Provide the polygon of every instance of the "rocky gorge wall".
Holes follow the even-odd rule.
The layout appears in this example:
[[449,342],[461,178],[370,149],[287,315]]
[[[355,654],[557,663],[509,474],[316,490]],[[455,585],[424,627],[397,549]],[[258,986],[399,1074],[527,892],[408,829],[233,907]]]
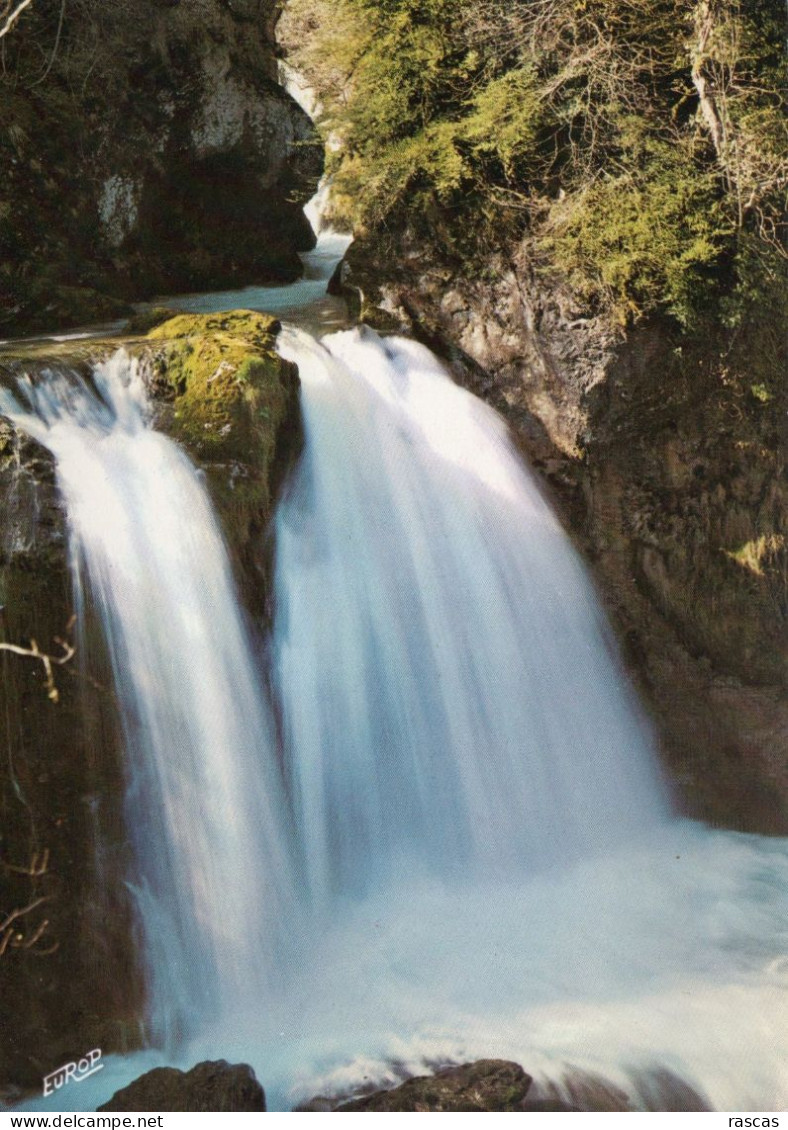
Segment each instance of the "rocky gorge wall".
[[101,321],[128,312],[126,301],[159,294],[294,280],[302,273],[298,253],[313,246],[314,236],[301,210],[321,175],[323,159],[310,119],[278,83],[274,29],[279,7],[275,0],[137,0],[121,4],[75,0],[59,22],[61,3],[39,0],[4,40],[4,68],[0,78],[0,154],[4,169],[0,206],[0,336]]
[[545,479],[584,558],[591,567],[620,642],[624,660],[655,720],[664,760],[679,808],[720,826],[770,833],[788,833],[788,719],[786,629],[788,621],[788,496],[784,321],[764,308],[730,332],[682,334],[670,320],[647,319],[625,333],[603,317],[591,315],[563,284],[533,271],[527,242],[470,264],[442,255],[403,226],[357,240],[336,279],[361,318],[387,328],[404,327],[444,356],[461,382],[504,413],[525,453]]

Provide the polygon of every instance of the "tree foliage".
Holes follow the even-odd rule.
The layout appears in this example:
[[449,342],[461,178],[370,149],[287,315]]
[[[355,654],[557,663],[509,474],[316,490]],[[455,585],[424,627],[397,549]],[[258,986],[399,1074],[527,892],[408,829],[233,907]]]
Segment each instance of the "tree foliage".
[[411,223],[429,225],[437,215],[456,239],[513,229],[529,231],[546,262],[568,274],[589,300],[605,304],[625,319],[662,307],[687,324],[725,279],[771,273],[786,256],[785,195],[788,184],[788,134],[785,112],[784,10],[777,0],[289,0],[284,29],[295,64],[310,77],[322,105],[322,126],[339,141],[332,158],[337,210],[360,229],[386,223],[406,210]]

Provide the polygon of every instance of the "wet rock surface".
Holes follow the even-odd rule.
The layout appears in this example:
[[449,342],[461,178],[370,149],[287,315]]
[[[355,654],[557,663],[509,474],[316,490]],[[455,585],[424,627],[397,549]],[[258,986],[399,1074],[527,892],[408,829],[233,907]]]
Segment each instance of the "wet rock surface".
[[152,1070],[115,1094],[109,1102],[99,1107],[99,1111],[131,1112],[136,1111],[173,1112],[266,1112],[265,1094],[251,1067],[244,1065],[230,1065],[225,1061],[203,1062],[187,1072],[172,1068],[158,1068]]
[[636,1072],[624,1083],[616,1084],[600,1075],[575,1068],[567,1068],[563,1076],[553,1081],[535,1081],[517,1063],[500,1060],[481,1060],[475,1062],[441,1069],[430,1075],[414,1077],[398,1086],[365,1094],[347,1102],[322,1096],[296,1107],[300,1111],[461,1112],[560,1112],[707,1111],[712,1109],[705,1098],[689,1083],[670,1071],[660,1067]]
[[[124,747],[111,672],[99,627],[88,614],[77,635],[75,598],[67,554],[66,519],[50,452],[0,421],[0,640],[58,658],[64,654],[62,641],[77,652],[66,665],[52,667],[57,699],[51,698],[42,661],[0,650],[0,716],[3,720],[3,761],[0,777],[0,922],[14,908],[24,910],[0,954],[0,999],[15,1022],[0,1029],[0,1081],[37,1090],[45,1074],[99,1046],[106,1052],[134,1050],[142,1041],[143,986],[132,897],[126,883],[132,865],[124,814]],[[247,603],[263,616],[269,548],[263,534],[278,487],[301,440],[297,374],[273,350],[278,322],[259,313],[170,317],[163,311],[150,337],[124,338],[127,349],[142,359],[158,427],[172,435],[205,471]],[[0,356],[0,383],[10,387],[22,371],[37,379],[53,365],[87,378],[93,360],[111,356],[120,340],[23,346]]]

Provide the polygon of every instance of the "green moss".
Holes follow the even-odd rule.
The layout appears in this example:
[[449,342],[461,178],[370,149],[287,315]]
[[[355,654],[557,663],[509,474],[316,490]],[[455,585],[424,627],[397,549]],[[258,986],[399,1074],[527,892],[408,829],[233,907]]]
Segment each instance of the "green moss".
[[173,434],[202,459],[217,461],[248,459],[250,451],[260,450],[263,459],[267,459],[275,439],[275,425],[285,410],[286,396],[280,380],[282,363],[273,346],[279,323],[265,315],[235,311],[227,314],[179,315],[155,328],[148,336],[150,340],[164,339],[168,343],[164,354],[165,376],[175,392]]
[[206,469],[213,498],[220,510],[230,542],[243,554],[254,531],[263,527],[269,516],[276,472],[275,463],[279,433],[292,411],[296,382],[291,369],[275,352],[275,337],[280,324],[271,316],[245,311],[201,315],[181,314],[156,327],[145,340],[164,343],[158,361],[161,377],[170,386],[174,397],[169,431]]
[[606,177],[552,207],[550,234],[542,243],[551,256],[552,264],[569,277],[578,292],[590,300],[602,298],[623,324],[645,313],[664,307],[685,327],[692,324],[703,304],[718,297],[715,287],[715,271],[731,234],[731,225],[718,196],[716,174],[705,172],[693,162],[691,147],[649,140],[643,147],[638,169]]

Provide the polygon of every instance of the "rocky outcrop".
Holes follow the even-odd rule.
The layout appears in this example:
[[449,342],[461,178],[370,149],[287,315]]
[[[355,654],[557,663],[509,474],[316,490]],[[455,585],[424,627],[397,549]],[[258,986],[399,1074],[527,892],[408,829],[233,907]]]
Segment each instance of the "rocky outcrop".
[[[143,1039],[144,988],[134,915],[126,880],[132,870],[123,810],[124,781],[123,746],[111,671],[104,653],[101,630],[88,613],[76,632],[74,596],[67,558],[65,520],[50,453],[4,424],[0,428],[0,639],[32,652],[34,644],[56,659],[66,654],[61,641],[77,647],[77,655],[63,666],[54,665],[51,687],[41,659],[0,650],[0,716],[3,728],[3,761],[0,775],[0,924],[15,910],[22,911],[0,934],[0,1000],[13,1021],[0,1029],[0,1081],[37,1089],[44,1074],[98,1046],[105,1052],[132,1049]],[[179,316],[155,328],[149,336],[125,339],[125,348],[141,357],[155,405],[157,426],[175,436],[205,470],[249,606],[263,611],[267,549],[262,535],[278,483],[300,438],[296,372],[273,351],[278,323],[263,315],[237,312],[227,315]],[[27,347],[0,356],[0,382],[9,383],[20,369],[33,374],[54,364],[87,373],[91,358],[107,356],[121,343],[113,341]]]
[[116,1093],[109,1102],[99,1107],[98,1111],[132,1112],[266,1112],[265,1094],[252,1068],[246,1065],[230,1065],[225,1061],[203,1062],[186,1073],[173,1068],[155,1068]]
[[352,247],[341,272],[342,284],[361,319],[408,329],[445,357],[460,381],[506,415],[526,453],[551,486],[569,528],[592,569],[619,636],[625,661],[654,715],[678,803],[687,812],[736,829],[788,832],[788,775],[784,755],[788,726],[786,627],[788,623],[788,484],[786,480],[786,339],[781,323],[768,311],[726,333],[682,335],[674,324],[654,320],[626,333],[583,308],[563,285],[532,270],[527,244],[470,265],[441,256],[404,228],[398,233],[365,237]]
[[145,361],[157,405],[156,426],[181,443],[206,474],[209,489],[220,516],[242,588],[245,607],[263,620],[267,607],[270,546],[265,537],[279,485],[300,449],[302,440],[297,368],[277,355],[273,346],[280,324],[270,316],[244,311],[205,315],[180,315],[154,328],[136,349]]
[[57,52],[47,76],[35,75],[43,47],[55,39],[60,7],[45,1],[26,14],[6,43],[6,69],[0,82],[1,148],[5,173],[0,191],[0,334],[12,334],[100,320],[113,312],[110,300],[89,295],[89,288],[128,300],[163,293],[295,280],[302,269],[297,253],[312,247],[315,239],[301,208],[315,188],[322,169],[322,152],[309,118],[278,84],[273,32],[278,6],[271,0],[178,0],[177,4],[139,0],[113,6],[97,0],[67,6]]

